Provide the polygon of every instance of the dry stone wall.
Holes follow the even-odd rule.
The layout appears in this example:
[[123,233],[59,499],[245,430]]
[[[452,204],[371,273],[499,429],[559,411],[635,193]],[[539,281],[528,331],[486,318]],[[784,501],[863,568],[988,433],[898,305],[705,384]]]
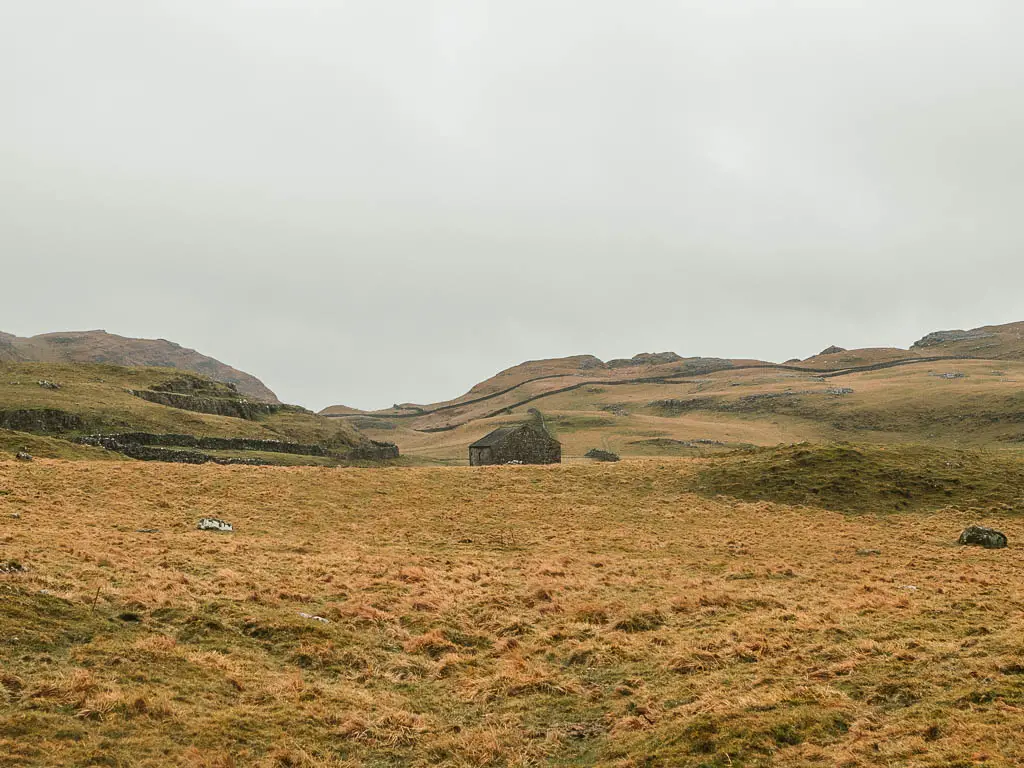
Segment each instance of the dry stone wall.
[[322,457],[328,455],[324,447],[283,441],[237,438],[201,437],[184,434],[161,434],[138,432],[105,435],[101,434],[82,437],[75,441],[83,444],[105,446],[104,441],[126,445],[160,447],[194,448],[209,450],[230,450],[271,452]]

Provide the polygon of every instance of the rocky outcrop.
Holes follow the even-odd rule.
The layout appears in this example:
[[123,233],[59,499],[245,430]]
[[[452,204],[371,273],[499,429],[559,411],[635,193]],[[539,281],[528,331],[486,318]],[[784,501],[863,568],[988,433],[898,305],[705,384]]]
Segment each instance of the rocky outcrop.
[[617,368],[639,366],[648,366],[659,365],[683,361],[685,359],[673,352],[664,352],[660,353],[641,353],[636,355],[630,359],[614,359],[607,362],[607,368]]
[[912,345],[911,349],[917,349],[937,346],[948,343],[977,340],[995,337],[995,334],[979,329],[973,330],[953,330],[932,332],[917,341]]
[[397,459],[400,455],[398,446],[392,443],[371,440],[369,445],[361,445],[353,449],[347,454],[346,458],[350,460],[363,461],[379,461]]
[[146,401],[175,408],[201,413],[231,417],[254,421],[263,416],[267,416],[284,411],[312,413],[298,406],[275,404],[223,397],[214,397],[155,390],[136,390],[128,389],[129,393]]
[[823,356],[835,354],[843,353],[847,351],[846,349],[838,346],[832,345],[821,351],[817,356]]
[[1007,545],[1007,537],[1001,532],[997,530],[980,526],[972,525],[965,529],[961,534],[958,541],[959,545],[974,545],[992,549],[1005,548]]
[[722,447],[726,444],[719,441],[707,439],[697,439],[684,441],[667,438],[651,438],[639,440],[631,441],[629,445],[647,446],[661,448],[690,448],[713,447]]
[[215,397],[240,398],[238,390],[234,384],[218,382],[211,379],[198,376],[186,375],[167,380],[150,388],[153,392],[171,393]]
[[606,364],[600,359],[592,355],[582,355],[578,357],[578,370],[591,370],[602,369],[606,367]]
[[17,409],[0,411],[0,428],[30,433],[45,434],[64,433],[83,429],[85,425],[83,419],[78,415],[57,409],[43,408]]
[[707,409],[711,408],[716,402],[714,399],[707,397],[698,397],[700,398],[678,399],[665,399],[652,401],[647,406],[663,415],[669,416],[676,415],[694,410]]
[[248,400],[240,395],[236,386],[193,375],[184,375],[159,383],[145,390],[127,390],[130,394],[153,403],[195,412],[252,420],[284,411],[312,413],[298,406]]
[[586,458],[595,460],[601,462],[616,462],[620,460],[620,458],[616,453],[594,448],[596,449],[591,449],[583,456]]

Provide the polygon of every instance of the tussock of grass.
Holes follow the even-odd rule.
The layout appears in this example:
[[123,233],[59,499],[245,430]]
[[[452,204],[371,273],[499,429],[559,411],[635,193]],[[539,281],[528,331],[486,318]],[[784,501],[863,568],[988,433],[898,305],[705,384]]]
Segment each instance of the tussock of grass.
[[1024,457],[1002,452],[988,452],[902,445],[885,447],[845,444],[823,445],[800,445],[742,450],[711,461],[698,475],[696,488],[705,495],[724,494],[740,499],[815,506],[846,512],[917,510],[956,506],[1024,511]]

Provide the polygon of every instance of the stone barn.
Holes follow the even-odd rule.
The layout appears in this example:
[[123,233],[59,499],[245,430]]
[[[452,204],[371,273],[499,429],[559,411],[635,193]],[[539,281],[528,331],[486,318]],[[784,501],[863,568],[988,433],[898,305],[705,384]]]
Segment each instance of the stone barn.
[[498,428],[469,446],[469,460],[471,466],[505,464],[511,462],[520,462],[524,464],[552,464],[561,462],[561,444],[549,435],[543,427],[535,423],[526,423]]

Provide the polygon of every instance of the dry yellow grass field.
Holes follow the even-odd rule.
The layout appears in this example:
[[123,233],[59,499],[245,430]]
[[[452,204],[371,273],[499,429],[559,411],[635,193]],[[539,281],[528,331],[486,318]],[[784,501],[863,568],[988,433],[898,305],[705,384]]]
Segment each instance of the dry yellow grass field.
[[[616,464],[539,467],[350,469],[221,467],[109,462],[0,462],[0,766],[495,766],[548,765],[691,766],[1008,766],[1024,764],[1024,666],[1021,522],[1012,505],[849,516],[820,509],[694,495],[699,459],[645,459]],[[974,522],[992,523],[1010,535],[1011,548],[994,552],[955,545],[960,528]],[[208,514],[234,523],[233,534],[199,532],[195,522]]]

